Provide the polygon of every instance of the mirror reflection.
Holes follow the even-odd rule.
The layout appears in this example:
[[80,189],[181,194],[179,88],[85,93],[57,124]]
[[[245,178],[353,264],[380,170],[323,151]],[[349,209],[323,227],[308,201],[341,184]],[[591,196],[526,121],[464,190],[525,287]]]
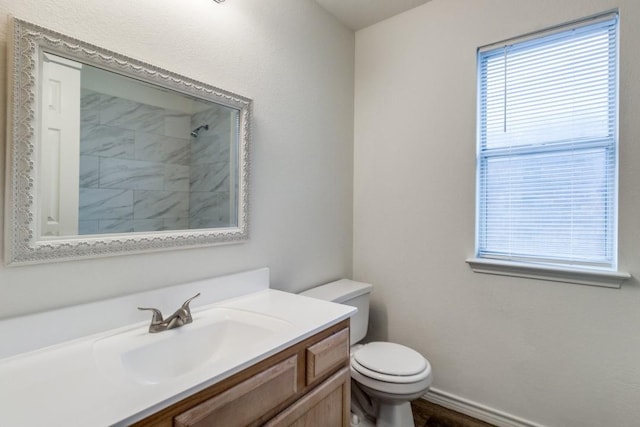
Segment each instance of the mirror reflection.
[[42,55],[41,93],[42,105],[39,195],[40,236],[47,239],[65,236],[238,227],[238,157],[239,111],[233,108],[170,90],[44,51]]

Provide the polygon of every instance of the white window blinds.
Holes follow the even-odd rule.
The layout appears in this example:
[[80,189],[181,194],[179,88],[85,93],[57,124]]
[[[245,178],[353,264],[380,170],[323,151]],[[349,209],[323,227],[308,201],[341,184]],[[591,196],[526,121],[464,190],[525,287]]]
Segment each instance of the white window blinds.
[[617,14],[612,15],[576,24],[521,41],[507,42],[503,46],[478,51],[479,91],[478,179],[477,257],[484,258],[614,268],[616,260],[617,148]]

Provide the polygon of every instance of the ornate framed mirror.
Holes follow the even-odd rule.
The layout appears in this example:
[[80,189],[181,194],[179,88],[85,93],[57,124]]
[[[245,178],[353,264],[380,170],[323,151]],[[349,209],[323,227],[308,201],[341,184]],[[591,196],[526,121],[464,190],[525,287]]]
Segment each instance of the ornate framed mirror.
[[249,99],[15,18],[9,18],[7,185],[5,204],[5,261],[9,265],[57,261],[238,242],[248,240],[249,208],[250,135],[252,103]]

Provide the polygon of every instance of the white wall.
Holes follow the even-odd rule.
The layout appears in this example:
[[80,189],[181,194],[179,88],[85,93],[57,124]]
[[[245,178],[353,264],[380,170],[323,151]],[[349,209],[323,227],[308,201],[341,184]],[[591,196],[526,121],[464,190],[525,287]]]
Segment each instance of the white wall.
[[[230,0],[222,4],[207,0],[174,1],[162,0],[0,0],[0,134],[5,135],[5,75],[6,19],[9,14],[253,99],[254,115],[251,184],[251,240],[243,244],[115,257],[104,259],[10,268],[0,264],[0,318],[150,289],[212,276],[265,266],[270,267],[273,287],[296,291],[318,283],[350,275],[352,246],[353,81],[354,35],[311,0]],[[1,184],[4,189],[4,167],[0,167]]]
[[415,347],[432,361],[437,389],[546,426],[563,427],[608,426],[637,426],[640,422],[640,291],[636,278],[624,284],[620,290],[471,273],[464,259],[474,254],[476,86],[476,47],[619,7],[621,16],[620,169],[619,267],[640,278],[640,49],[640,0],[548,0],[526,1],[500,0],[434,0],[422,6],[356,33],[354,212],[354,279],[374,283],[373,336],[387,338]]

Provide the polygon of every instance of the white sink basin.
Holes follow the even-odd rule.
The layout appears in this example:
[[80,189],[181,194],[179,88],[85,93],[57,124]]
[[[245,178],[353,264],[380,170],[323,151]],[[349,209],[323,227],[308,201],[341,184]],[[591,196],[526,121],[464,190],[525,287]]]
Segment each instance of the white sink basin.
[[270,316],[241,310],[216,307],[193,314],[193,323],[174,329],[153,334],[148,332],[148,325],[118,333],[97,340],[93,346],[94,358],[100,370],[113,379],[125,377],[141,384],[155,384],[178,378],[213,364],[240,358],[250,350],[272,339],[292,326],[290,322]]

